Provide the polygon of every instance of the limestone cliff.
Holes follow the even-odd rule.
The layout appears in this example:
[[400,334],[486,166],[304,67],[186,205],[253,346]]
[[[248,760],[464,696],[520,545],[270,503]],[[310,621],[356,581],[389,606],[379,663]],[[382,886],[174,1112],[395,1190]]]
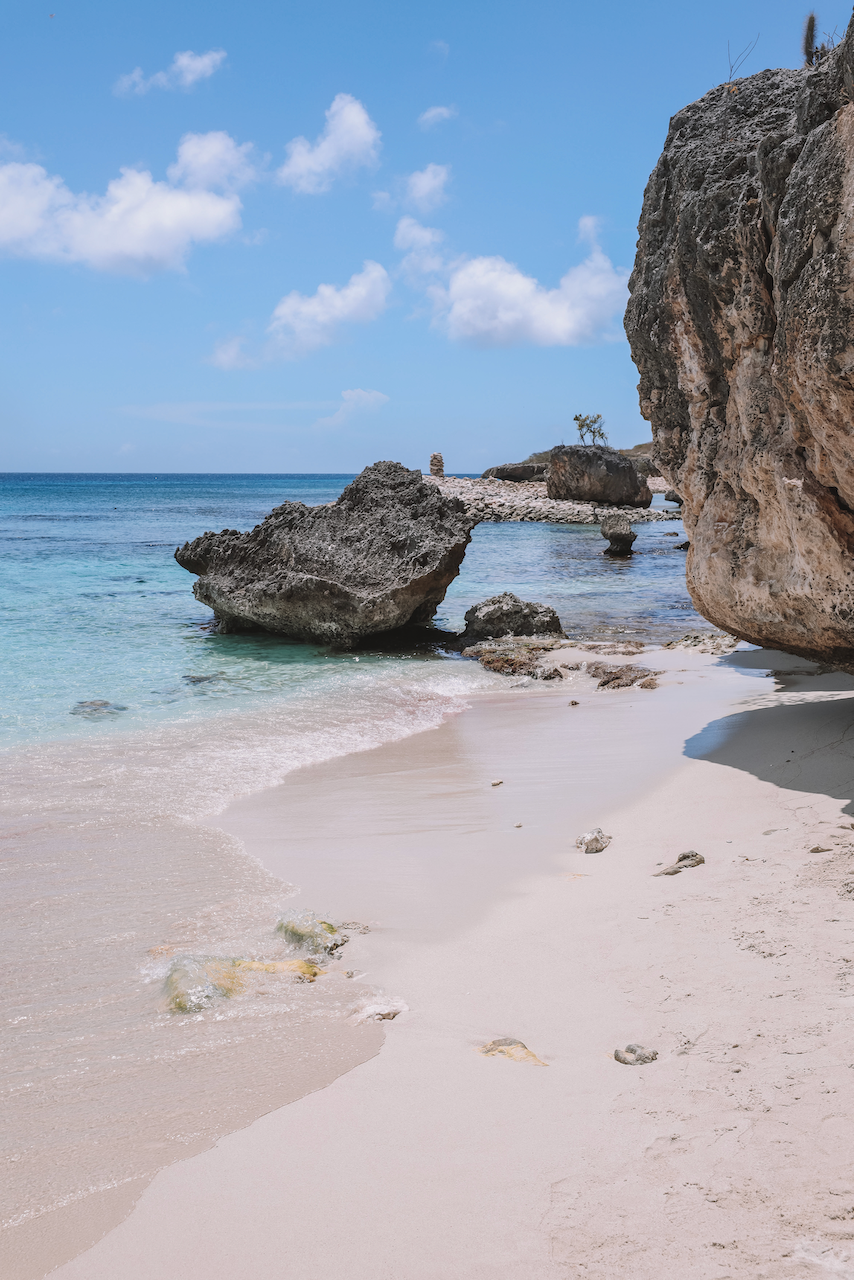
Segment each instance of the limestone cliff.
[[816,69],[768,71],[717,88],[673,117],[663,152],[645,192],[626,328],[640,376],[641,413],[652,423],[657,464],[684,498],[684,517],[691,543],[687,566],[689,588],[697,608],[712,622],[749,641],[840,664],[854,663],[854,101],[854,20],[842,44]]

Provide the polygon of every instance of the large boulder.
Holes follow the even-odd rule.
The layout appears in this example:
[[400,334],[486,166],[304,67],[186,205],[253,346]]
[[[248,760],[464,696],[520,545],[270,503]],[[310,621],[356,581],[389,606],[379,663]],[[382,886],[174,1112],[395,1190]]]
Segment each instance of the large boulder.
[[552,450],[546,476],[548,498],[589,502],[599,505],[629,506],[647,508],[651,505],[652,495],[644,477],[640,475],[632,460],[615,449],[601,445],[569,445]]
[[482,474],[482,480],[490,478],[518,482],[543,480],[545,476],[547,463],[536,463],[522,462],[497,465],[489,468]]
[[469,646],[486,639],[493,639],[508,636],[525,636],[564,635],[558,615],[551,607],[535,602],[525,602],[512,593],[504,593],[483,601],[469,609],[464,616],[466,628],[460,639],[460,643]]
[[193,588],[196,598],[214,610],[221,632],[259,628],[298,639],[349,645],[362,636],[430,620],[460,567],[473,523],[460,499],[445,496],[437,486],[423,482],[420,473],[393,462],[379,462],[365,469],[331,505],[310,508],[299,502],[287,502],[274,509],[261,524],[245,534],[234,530],[204,534],[175,551],[177,562],[200,578]]
[[614,512],[604,516],[600,525],[600,532],[603,537],[609,540],[609,544],[604,553],[617,557],[623,557],[631,555],[633,550],[633,543],[636,539],[637,535],[632,528],[628,516],[623,512]]
[[640,376],[640,410],[652,425],[657,463],[683,500],[682,514],[691,542],[687,565],[688,586],[696,608],[713,623],[746,641],[845,666],[854,663],[854,281],[854,30],[851,26],[841,44],[814,68],[771,70],[716,88],[672,118],[664,150],[645,192],[626,328]]

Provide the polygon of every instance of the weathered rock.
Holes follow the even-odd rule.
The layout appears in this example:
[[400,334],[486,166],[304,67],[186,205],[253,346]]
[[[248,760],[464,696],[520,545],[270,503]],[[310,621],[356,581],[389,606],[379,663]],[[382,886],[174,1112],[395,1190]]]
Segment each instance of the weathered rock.
[[612,837],[605,834],[601,828],[595,828],[590,831],[583,834],[576,839],[576,847],[588,854],[593,854],[603,851],[610,844]]
[[648,1050],[638,1044],[630,1044],[623,1050],[617,1049],[614,1053],[615,1061],[625,1065],[644,1065],[655,1061],[659,1055],[656,1050]]
[[682,505],[682,498],[673,488],[666,490],[664,495],[665,501]]
[[304,640],[349,644],[362,636],[430,620],[460,567],[474,522],[459,499],[444,495],[440,488],[394,462],[379,462],[365,469],[331,505],[312,508],[290,501],[274,509],[261,524],[245,534],[234,530],[205,534],[175,551],[177,562],[200,578],[193,588],[196,598],[213,609],[223,632],[259,628]]
[[497,479],[518,482],[528,482],[542,479],[546,475],[547,463],[530,463],[524,462],[503,464],[489,468],[482,474],[482,479]]
[[703,856],[696,851],[692,850],[683,853],[679,855],[675,863],[654,874],[656,877],[661,876],[670,876],[678,874],[686,869],[695,867],[704,864],[705,860]]
[[502,1037],[486,1044],[481,1047],[480,1052],[486,1056],[503,1056],[518,1062],[526,1062],[536,1065],[548,1066],[541,1060],[521,1041],[508,1037]]
[[433,452],[430,458],[430,474],[441,478],[444,477],[444,466],[443,455],[438,452]]
[[851,25],[842,43],[813,69],[771,70],[717,88],[673,117],[663,153],[645,192],[626,328],[640,376],[640,409],[652,425],[657,463],[684,499],[683,517],[691,540],[686,577],[695,606],[705,617],[744,640],[842,666],[854,663],[854,250],[854,31]]
[[485,641],[462,649],[462,656],[476,658],[485,669],[507,676],[526,676],[547,681],[562,678],[562,671],[556,666],[543,666],[539,660],[555,643],[547,640],[532,642],[515,637],[506,637],[496,642]]
[[623,513],[615,513],[604,516],[600,526],[600,531],[603,537],[609,540],[609,545],[605,550],[604,554],[615,556],[624,557],[632,554],[632,547],[637,535],[632,529],[628,516]]
[[651,505],[652,495],[644,477],[640,475],[632,460],[615,449],[601,445],[570,445],[552,450],[546,476],[548,498],[590,502],[598,504],[647,508]]
[[504,593],[483,601],[469,609],[464,616],[466,627],[459,640],[460,644],[470,646],[482,640],[510,636],[564,635],[558,615],[551,607],[534,602],[524,602],[512,593]]

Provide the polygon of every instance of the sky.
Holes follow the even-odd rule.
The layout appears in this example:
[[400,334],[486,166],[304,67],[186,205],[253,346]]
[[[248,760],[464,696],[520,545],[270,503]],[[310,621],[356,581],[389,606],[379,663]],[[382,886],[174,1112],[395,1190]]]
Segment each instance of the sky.
[[[1,471],[79,472],[354,472],[383,457],[426,469],[431,451],[442,451],[448,472],[474,473],[575,437],[574,414],[602,413],[611,444],[624,448],[651,437],[637,407],[637,376],[621,326],[644,187],[663,145],[670,115],[729,77],[729,58],[760,37],[742,72],[801,64],[802,4],[724,0],[714,5],[439,0],[429,5],[353,0],[121,3],[92,0],[6,0],[0,71],[0,280]],[[846,29],[848,5],[819,9],[819,32]]]

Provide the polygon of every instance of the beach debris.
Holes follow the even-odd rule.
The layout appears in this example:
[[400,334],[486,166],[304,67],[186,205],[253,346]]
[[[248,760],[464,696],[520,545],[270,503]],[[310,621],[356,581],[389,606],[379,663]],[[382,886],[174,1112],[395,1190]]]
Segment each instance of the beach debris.
[[638,1044],[628,1044],[624,1050],[616,1049],[613,1054],[616,1061],[625,1065],[643,1065],[655,1061],[658,1057],[657,1050],[649,1050]]
[[364,469],[332,504],[310,507],[298,502],[283,502],[251,531],[206,532],[175,551],[177,563],[198,576],[193,595],[213,610],[221,633],[262,630],[302,640],[349,646],[361,637],[429,621],[459,570],[475,520],[461,501],[397,462],[383,461]]
[[503,1037],[492,1041],[482,1046],[479,1051],[486,1056],[503,1056],[518,1062],[528,1062],[536,1065],[547,1066],[548,1064],[539,1059],[522,1041],[513,1038]]
[[465,648],[485,639],[497,639],[510,636],[565,636],[557,613],[551,607],[535,602],[523,601],[513,593],[505,592],[474,605],[464,615],[465,629],[459,638],[459,644]]
[[116,713],[126,711],[126,706],[112,703],[107,700],[99,699],[94,699],[79,702],[70,710],[70,714],[92,719],[97,719],[110,716]]
[[408,1011],[409,1007],[401,998],[389,998],[379,991],[369,991],[364,993],[359,1002],[352,1012],[350,1020],[355,1026],[371,1021],[392,1020],[402,1013]]
[[520,822],[515,824],[515,828],[517,829],[521,828],[523,824]]
[[317,917],[314,912],[308,911],[298,912],[294,910],[282,914],[274,929],[292,948],[313,954],[330,956],[349,941],[349,935],[343,933],[335,923]]
[[231,998],[245,990],[247,972],[261,972],[275,974],[291,974],[297,982],[312,982],[323,973],[318,966],[306,960],[293,960],[268,962],[234,958],[206,958],[182,957],[174,962],[166,976],[164,988],[167,1006],[174,1013],[196,1013],[208,1008],[217,997]]
[[503,780],[499,779],[500,780],[494,780],[490,783],[492,787],[497,787],[503,785]]
[[567,705],[572,706],[576,706],[580,705],[578,701],[576,700],[571,700],[569,704]]
[[594,854],[603,851],[611,842],[612,836],[605,834],[601,828],[595,828],[577,837],[575,844],[577,848],[588,854]]
[[705,860],[701,854],[694,850],[690,850],[679,855],[675,863],[654,874],[654,876],[669,876],[681,873],[683,870],[704,864]]
[[815,845],[808,851],[811,853],[819,853],[832,851],[830,847]]
[[627,557],[633,553],[633,543],[636,539],[637,535],[633,530],[628,516],[622,512],[616,512],[603,517],[600,527],[601,536],[609,540],[609,546],[605,549],[604,554],[616,557]]

